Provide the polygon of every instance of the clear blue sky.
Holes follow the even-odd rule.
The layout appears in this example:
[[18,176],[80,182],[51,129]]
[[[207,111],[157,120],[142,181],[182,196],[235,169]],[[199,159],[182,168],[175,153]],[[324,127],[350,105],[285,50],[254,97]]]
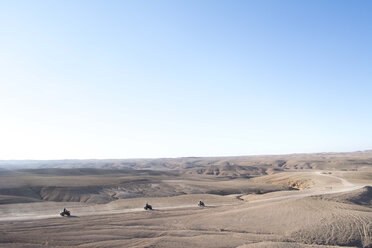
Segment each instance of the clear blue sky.
[[124,158],[149,157],[210,156],[365,150],[372,147],[372,1],[261,1],[25,1],[1,0],[0,5],[0,159]]

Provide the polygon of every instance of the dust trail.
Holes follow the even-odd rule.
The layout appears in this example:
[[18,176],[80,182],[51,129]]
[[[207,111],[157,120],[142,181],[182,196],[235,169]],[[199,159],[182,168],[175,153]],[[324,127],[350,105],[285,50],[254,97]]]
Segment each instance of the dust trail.
[[[72,215],[69,217],[60,217],[59,214],[47,214],[43,215],[29,214],[16,215],[5,217],[0,217],[0,222],[3,221],[7,221],[30,220],[44,219],[55,218],[69,218],[85,216],[98,215],[117,214],[124,213],[139,212],[146,211],[142,208],[130,208],[132,209],[112,210],[96,210],[89,212],[82,213],[77,216],[76,215]],[[169,210],[175,209],[192,208],[198,209],[199,207],[195,204],[190,204],[186,205],[182,205],[162,207],[158,207],[153,209],[152,211]],[[225,206],[238,205],[245,204],[242,202],[238,202],[240,203],[229,203],[213,204],[209,204],[205,207],[203,208],[214,207]]]

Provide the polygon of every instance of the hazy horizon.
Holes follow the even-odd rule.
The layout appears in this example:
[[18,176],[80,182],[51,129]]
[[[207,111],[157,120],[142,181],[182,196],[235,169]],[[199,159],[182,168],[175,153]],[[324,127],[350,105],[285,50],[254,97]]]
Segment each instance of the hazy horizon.
[[0,1],[0,160],[114,159],[234,156],[357,151],[372,148],[372,69],[371,1],[202,1],[155,1],[114,1],[106,2],[81,0],[57,2],[41,1]]
[[365,150],[347,151],[337,151],[313,152],[305,153],[307,152],[289,153],[265,154],[253,154],[231,155],[209,156],[197,156],[175,157],[139,157],[117,158],[72,158],[50,159],[0,159],[0,162],[28,162],[49,161],[70,161],[99,160],[107,161],[114,160],[147,160],[168,159],[172,159],[195,158],[223,158],[246,157],[257,157],[274,156],[278,156],[305,155],[328,154],[336,154],[363,153],[367,153],[372,152],[372,149],[363,149]]

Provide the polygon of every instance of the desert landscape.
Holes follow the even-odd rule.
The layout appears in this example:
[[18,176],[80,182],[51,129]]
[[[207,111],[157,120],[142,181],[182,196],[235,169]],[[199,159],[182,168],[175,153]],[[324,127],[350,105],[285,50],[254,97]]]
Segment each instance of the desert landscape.
[[[0,247],[240,247],[372,247],[372,151],[349,153],[332,153],[229,157],[160,159],[110,160],[22,161],[0,161]],[[65,208],[71,211],[71,217],[62,217],[58,214]],[[148,202],[154,209],[146,211],[142,208]],[[198,201],[204,201],[205,207],[198,207]]]
[[164,0],[69,0],[65,1],[31,0],[0,0],[0,248],[311,248],[372,248],[372,0],[353,1],[235,0],[178,1]]

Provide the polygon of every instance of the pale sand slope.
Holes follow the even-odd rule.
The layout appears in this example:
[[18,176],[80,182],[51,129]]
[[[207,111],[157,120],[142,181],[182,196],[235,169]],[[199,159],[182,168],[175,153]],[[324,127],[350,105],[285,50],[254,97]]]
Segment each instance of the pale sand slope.
[[[232,196],[187,195],[168,198],[151,199],[150,203],[160,210],[148,212],[135,208],[140,206],[145,199],[122,200],[103,205],[99,215],[88,215],[71,218],[25,219],[21,221],[11,221],[4,219],[0,224],[0,246],[5,247],[236,247],[246,245],[243,247],[319,247],[317,245],[337,245],[359,247],[371,247],[371,237],[372,209],[370,205],[359,205],[346,201],[352,198],[365,197],[365,191],[371,190],[360,185],[355,185],[356,179],[352,183],[341,179],[334,174],[306,173],[286,175],[291,179],[306,178],[315,183],[312,188],[296,191],[271,193],[255,196],[256,198],[243,197],[247,201],[240,201]],[[208,204],[213,202],[214,207],[199,208],[191,205],[201,198]],[[86,209],[88,214],[92,214],[90,207],[76,206],[76,210],[82,211]],[[327,194],[327,197],[315,196],[320,194]],[[279,180],[285,181],[279,173]],[[338,195],[331,195],[332,192],[338,192]]]

